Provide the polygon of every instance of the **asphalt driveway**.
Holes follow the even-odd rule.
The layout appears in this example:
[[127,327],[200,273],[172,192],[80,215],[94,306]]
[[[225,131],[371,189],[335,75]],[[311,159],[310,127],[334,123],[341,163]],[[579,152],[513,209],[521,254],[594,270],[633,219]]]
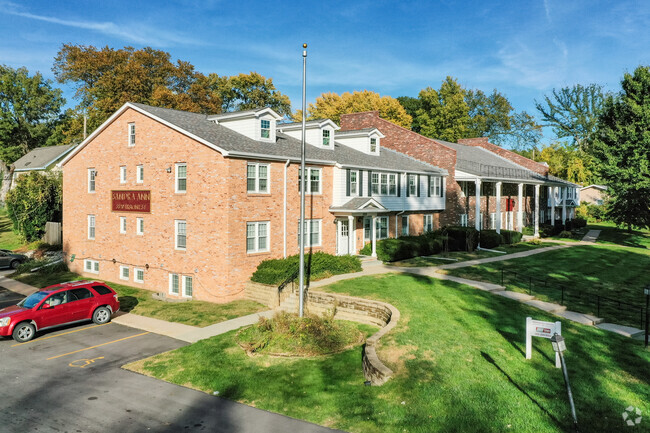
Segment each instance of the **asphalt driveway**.
[[[160,432],[196,431],[257,433],[262,432],[332,432],[332,430],[240,404],[124,370],[120,368],[124,364],[188,344],[168,337],[112,323],[101,325],[89,323],[38,334],[34,340],[21,345],[10,339],[0,339],[0,375],[2,386],[3,409],[0,413],[0,431],[5,432]],[[0,289],[0,306],[13,305],[20,299],[20,295]]]

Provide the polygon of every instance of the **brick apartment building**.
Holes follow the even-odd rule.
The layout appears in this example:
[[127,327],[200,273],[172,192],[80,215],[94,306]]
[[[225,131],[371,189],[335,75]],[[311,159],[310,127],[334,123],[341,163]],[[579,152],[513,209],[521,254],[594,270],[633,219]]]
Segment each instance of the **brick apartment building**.
[[[72,272],[166,293],[171,297],[186,297],[223,303],[243,296],[244,285],[261,260],[298,254],[299,206],[300,124],[279,124],[280,116],[268,108],[211,116],[127,103],[63,160],[63,219],[64,247]],[[348,128],[343,132],[330,120],[307,123],[306,220],[305,230],[307,249],[335,254],[355,253],[369,242],[392,236],[419,233],[439,227],[445,208],[453,165],[415,158],[386,145],[388,137],[380,127]],[[445,148],[448,161],[452,161],[453,151]]]

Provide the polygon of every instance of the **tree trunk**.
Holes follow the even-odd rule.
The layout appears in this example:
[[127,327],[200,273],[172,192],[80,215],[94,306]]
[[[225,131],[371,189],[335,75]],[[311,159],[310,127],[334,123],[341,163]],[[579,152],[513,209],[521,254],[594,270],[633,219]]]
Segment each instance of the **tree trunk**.
[[4,161],[0,161],[0,170],[2,173],[2,184],[0,188],[0,206],[4,208],[7,194],[11,188],[13,179],[13,174],[15,168],[13,164],[7,165]]

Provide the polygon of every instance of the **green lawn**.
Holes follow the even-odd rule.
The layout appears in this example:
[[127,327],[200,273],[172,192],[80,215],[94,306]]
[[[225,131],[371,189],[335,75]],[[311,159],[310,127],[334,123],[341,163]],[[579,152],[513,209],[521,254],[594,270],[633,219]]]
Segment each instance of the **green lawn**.
[[[464,252],[460,251],[443,254],[443,253],[433,256],[418,257],[385,264],[389,265],[403,267],[412,267],[435,266],[463,261],[473,260],[498,256],[505,256],[506,254],[482,250],[477,250],[473,252]],[[510,254],[540,248],[557,245],[556,243],[548,242],[544,242],[537,244],[526,242],[521,242],[513,245],[503,245],[493,249],[497,251],[502,251]],[[445,260],[444,258],[455,259],[453,260]]]
[[[644,305],[643,287],[650,283],[648,272],[650,268],[650,251],[612,246],[585,246],[579,245],[524,258],[514,259],[502,262],[487,263],[476,266],[445,271],[451,275],[471,279],[501,284],[501,269],[505,269],[504,282],[509,290],[526,292],[532,287],[532,293],[539,299],[560,303],[562,299],[559,287],[565,287],[564,304],[571,310],[598,315],[595,295],[597,294],[639,306]],[[640,327],[641,314],[639,310],[621,310],[610,302],[601,302],[600,316],[608,321]],[[532,286],[529,277],[533,277]]]
[[0,208],[0,249],[14,250],[22,246],[24,242],[21,239],[17,234],[12,231],[13,225],[7,214],[6,208]]
[[[524,332],[526,316],[555,321],[555,317],[516,302],[465,286],[416,275],[389,274],[343,281],[330,286],[326,290],[390,302],[401,311],[402,317],[397,326],[380,341],[379,355],[397,374],[380,388],[363,386],[360,348],[332,356],[308,360],[248,356],[234,343],[234,333],[225,334],[138,362],[129,368],[166,380],[255,406],[267,410],[352,432],[422,432],[568,432],[572,428],[561,370],[554,368],[552,347],[547,340],[535,339],[533,360],[524,360]],[[563,320],[563,329],[568,349],[566,357],[582,431],[596,433],[626,430],[620,415],[629,404],[638,407],[645,413],[650,413],[650,351],[645,351],[641,342]]]
[[[192,301],[177,303],[165,302],[153,299],[151,291],[140,289],[110,282],[106,283],[119,294],[120,310],[144,316],[201,327],[257,312],[268,310],[268,308],[256,302],[247,300],[240,300],[222,304],[218,304],[202,301]],[[40,288],[61,282],[85,279],[77,274],[70,272],[38,272],[31,274],[23,274],[12,278],[34,286]]]
[[634,230],[630,232],[623,228],[618,228],[614,223],[608,222],[589,224],[589,229],[598,230],[602,230],[597,240],[598,243],[607,244],[614,244],[631,247],[650,249],[650,230]]

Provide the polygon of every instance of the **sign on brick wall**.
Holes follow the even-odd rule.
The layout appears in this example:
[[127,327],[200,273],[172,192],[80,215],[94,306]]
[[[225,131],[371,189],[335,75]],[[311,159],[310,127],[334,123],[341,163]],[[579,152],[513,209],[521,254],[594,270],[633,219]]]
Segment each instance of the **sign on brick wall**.
[[150,213],[150,203],[151,195],[149,190],[111,190],[111,207],[112,211],[121,212],[127,212]]

